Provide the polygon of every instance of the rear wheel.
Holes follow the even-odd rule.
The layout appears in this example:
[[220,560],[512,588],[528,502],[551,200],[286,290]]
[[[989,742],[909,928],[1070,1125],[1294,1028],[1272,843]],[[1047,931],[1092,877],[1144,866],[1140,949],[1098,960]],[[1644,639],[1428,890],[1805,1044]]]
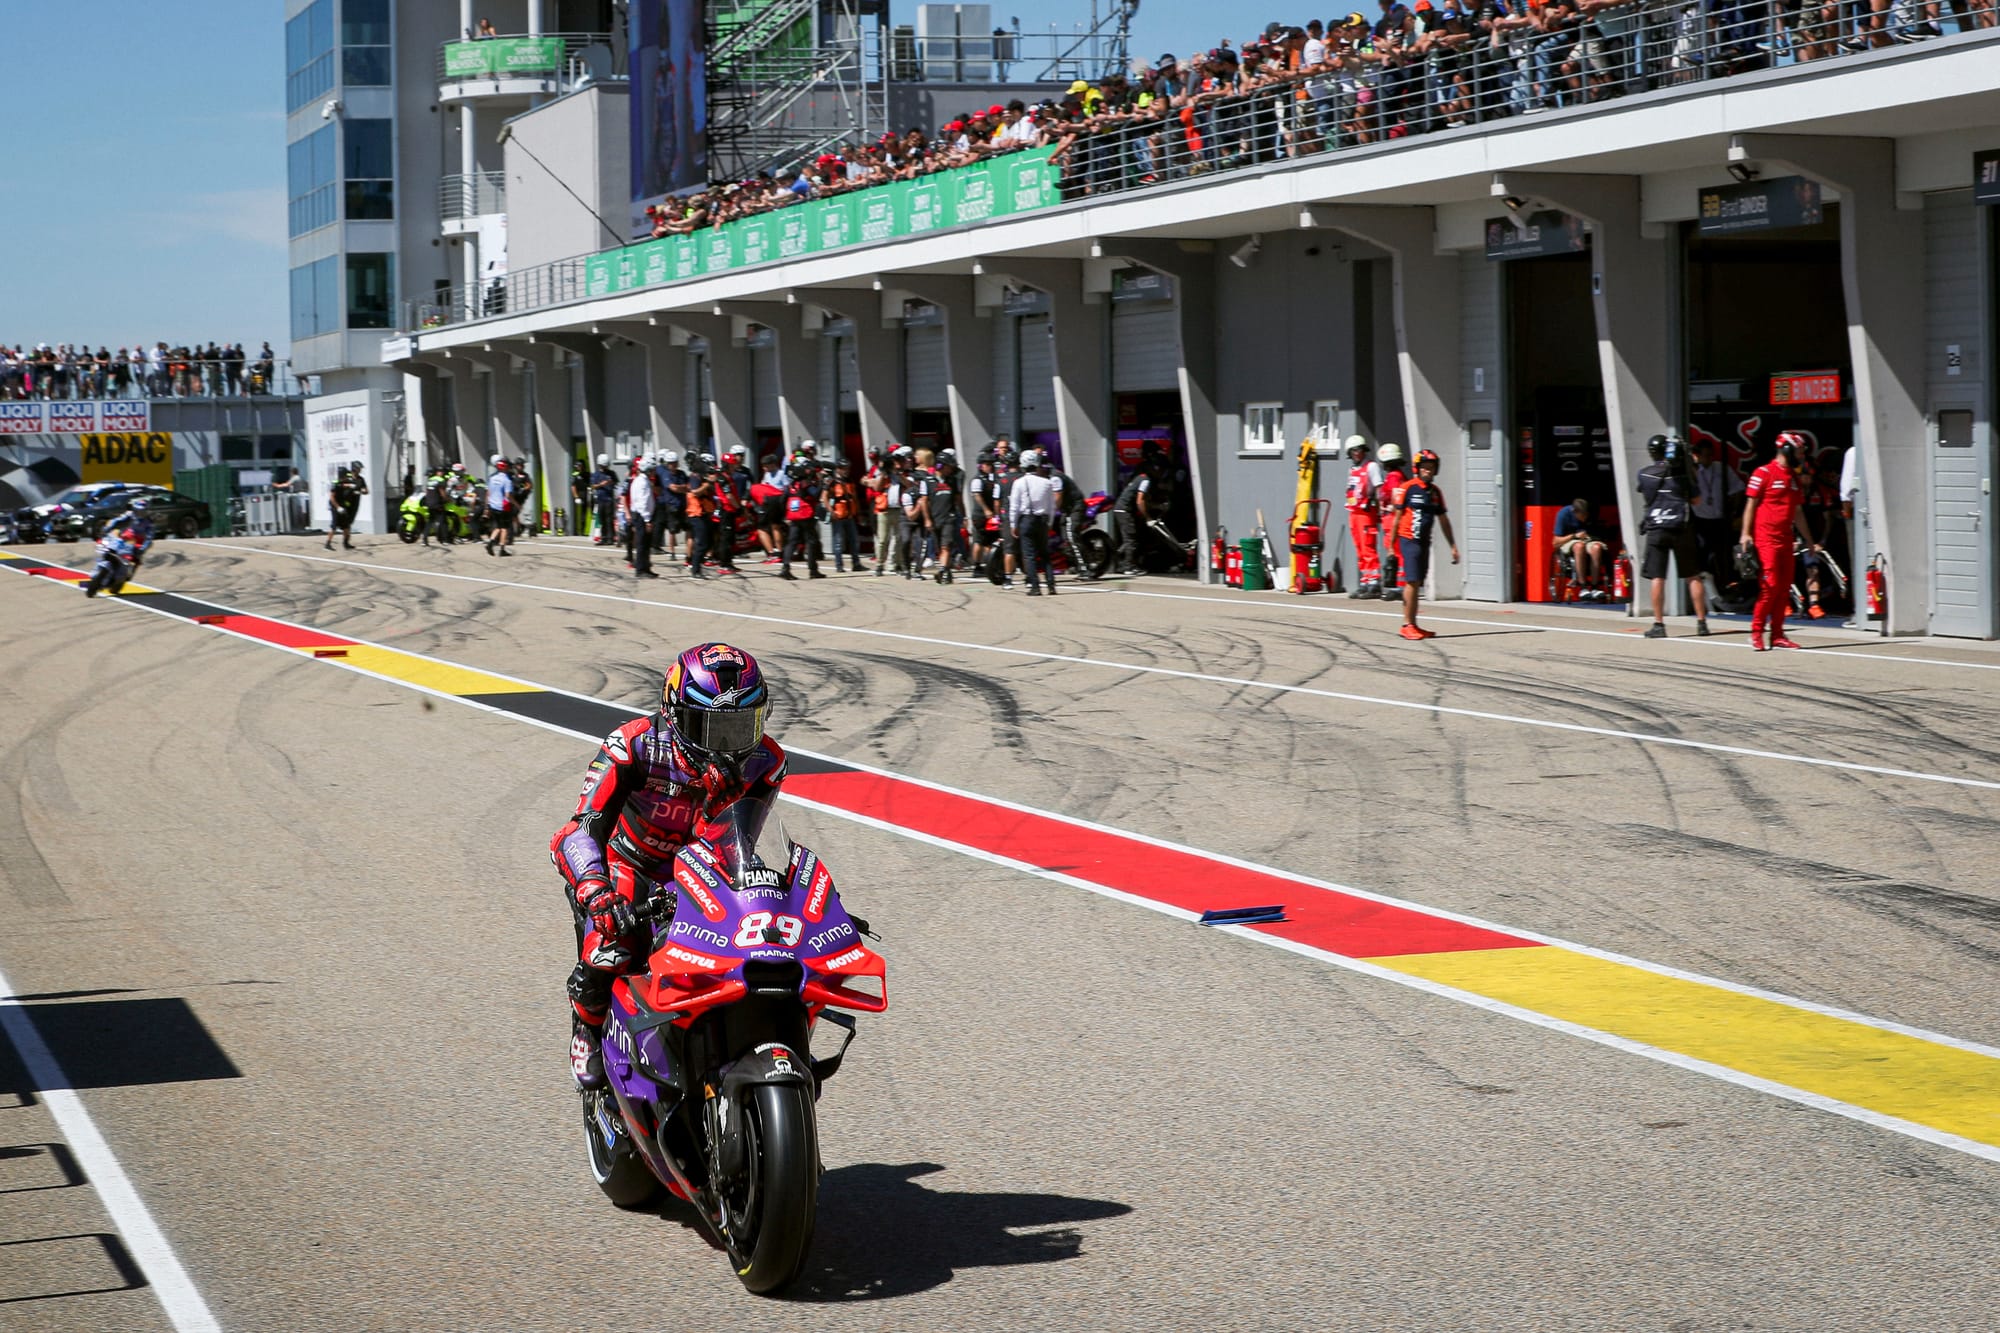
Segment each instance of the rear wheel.
[[[612,1203],[622,1208],[642,1208],[657,1200],[662,1188],[622,1130],[614,1132],[612,1145],[607,1145],[596,1098],[583,1102],[583,1118],[592,1176],[600,1189]],[[612,1107],[604,1106],[602,1115],[616,1115]]]
[[742,1179],[722,1198],[732,1260],[747,1291],[770,1295],[797,1280],[810,1247],[815,1219],[818,1166],[811,1105],[805,1088],[788,1084],[755,1086],[745,1108],[746,1164]]
[[185,515],[174,522],[173,534],[180,539],[192,539],[200,536],[201,524],[191,515]]
[[1078,541],[1084,566],[1083,573],[1091,580],[1101,579],[1111,568],[1114,553],[1110,536],[1101,529],[1093,528],[1082,533]]

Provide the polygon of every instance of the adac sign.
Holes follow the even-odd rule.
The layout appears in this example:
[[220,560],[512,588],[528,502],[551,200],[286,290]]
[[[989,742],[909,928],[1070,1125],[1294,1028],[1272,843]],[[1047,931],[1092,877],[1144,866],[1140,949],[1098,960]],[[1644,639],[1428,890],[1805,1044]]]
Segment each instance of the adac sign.
[[82,448],[81,480],[86,483],[98,481],[122,481],[172,487],[174,467],[173,435],[167,432],[86,433],[80,437]]

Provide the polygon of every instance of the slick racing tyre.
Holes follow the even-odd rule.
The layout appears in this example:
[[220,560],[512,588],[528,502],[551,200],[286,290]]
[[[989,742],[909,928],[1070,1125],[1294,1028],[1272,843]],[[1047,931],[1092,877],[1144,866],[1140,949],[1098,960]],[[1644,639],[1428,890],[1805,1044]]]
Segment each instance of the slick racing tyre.
[[[620,1208],[634,1209],[646,1207],[659,1197],[662,1187],[622,1131],[613,1135],[615,1146],[607,1146],[604,1132],[595,1112],[595,1098],[583,1102],[583,1123],[587,1141],[592,1177],[608,1199]],[[616,1114],[607,1107],[605,1114]]]
[[1114,548],[1109,534],[1100,529],[1093,528],[1082,533],[1079,540],[1083,565],[1082,573],[1092,581],[1103,578],[1113,564]]
[[766,1084],[753,1088],[744,1125],[748,1150],[743,1180],[722,1197],[731,1244],[730,1255],[744,1288],[755,1294],[774,1294],[797,1279],[807,1256],[814,1226],[818,1170],[811,1104],[805,1088],[790,1084]]

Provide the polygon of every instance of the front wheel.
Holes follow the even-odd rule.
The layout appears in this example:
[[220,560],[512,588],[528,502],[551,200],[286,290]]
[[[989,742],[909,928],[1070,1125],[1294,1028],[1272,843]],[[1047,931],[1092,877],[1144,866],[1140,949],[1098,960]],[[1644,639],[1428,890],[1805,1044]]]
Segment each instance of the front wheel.
[[645,1207],[657,1199],[662,1187],[622,1132],[612,1131],[613,1146],[606,1143],[606,1134],[598,1116],[614,1114],[608,1105],[600,1112],[590,1099],[583,1104],[583,1121],[588,1145],[590,1170],[594,1181],[609,1200],[620,1208],[635,1209]]
[[201,525],[192,515],[182,517],[176,521],[173,531],[175,536],[181,539],[194,539],[200,535]]
[[426,522],[424,517],[405,513],[398,529],[398,535],[401,541],[407,544],[416,542],[421,535]]
[[810,1247],[815,1221],[818,1163],[812,1108],[807,1089],[791,1084],[766,1084],[755,1087],[748,1101],[744,1131],[749,1140],[743,1178],[723,1200],[732,1261],[745,1288],[755,1294],[774,1294],[798,1278]]

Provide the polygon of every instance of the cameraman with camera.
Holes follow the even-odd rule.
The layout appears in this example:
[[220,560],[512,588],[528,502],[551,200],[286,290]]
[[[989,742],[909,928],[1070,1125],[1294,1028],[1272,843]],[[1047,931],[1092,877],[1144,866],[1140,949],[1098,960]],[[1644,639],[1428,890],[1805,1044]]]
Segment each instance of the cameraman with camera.
[[1661,609],[1670,555],[1678,577],[1687,583],[1697,619],[1697,636],[1709,636],[1703,561],[1694,537],[1692,503],[1696,490],[1686,451],[1679,435],[1653,435],[1646,444],[1651,463],[1639,473],[1636,485],[1645,507],[1641,528],[1645,541],[1640,575],[1649,582],[1653,621],[1644,638],[1668,637]]

